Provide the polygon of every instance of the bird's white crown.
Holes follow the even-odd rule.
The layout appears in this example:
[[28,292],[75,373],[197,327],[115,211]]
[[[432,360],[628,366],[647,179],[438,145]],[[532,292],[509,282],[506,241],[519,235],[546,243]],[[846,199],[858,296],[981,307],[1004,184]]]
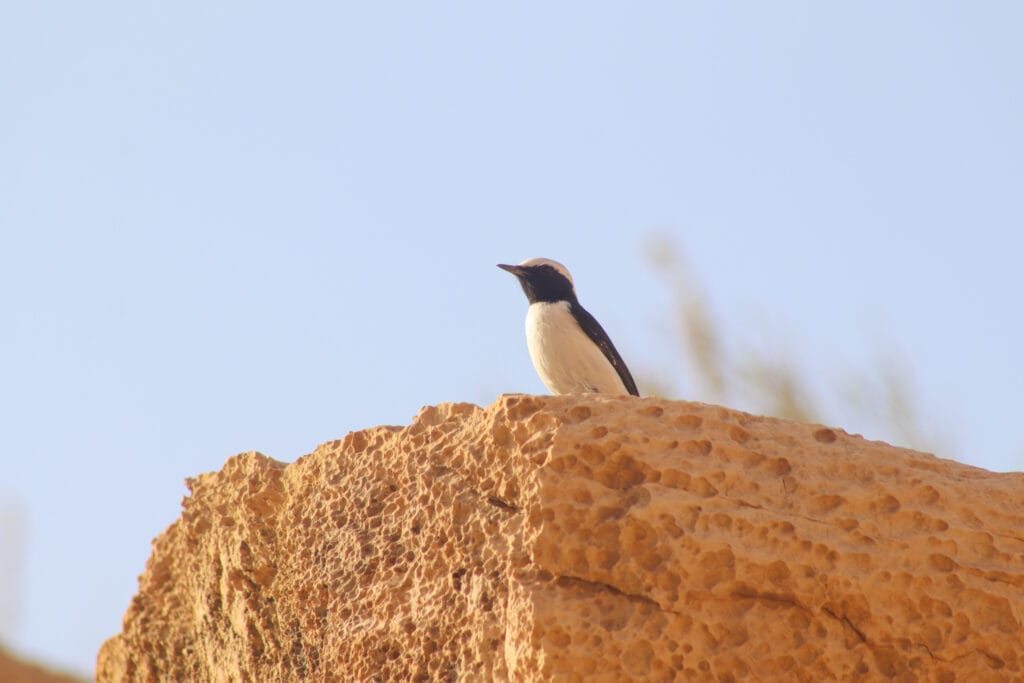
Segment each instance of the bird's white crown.
[[573,279],[567,268],[562,264],[551,259],[543,258],[531,258],[521,262],[518,265],[522,267],[550,266],[562,275],[573,285]]

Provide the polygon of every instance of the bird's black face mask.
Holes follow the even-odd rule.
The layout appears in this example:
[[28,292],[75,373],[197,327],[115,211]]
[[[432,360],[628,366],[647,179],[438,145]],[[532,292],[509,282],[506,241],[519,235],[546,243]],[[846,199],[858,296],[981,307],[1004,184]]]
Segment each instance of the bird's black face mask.
[[525,267],[517,275],[529,303],[567,301],[572,302],[577,299],[571,282],[554,268],[548,265]]

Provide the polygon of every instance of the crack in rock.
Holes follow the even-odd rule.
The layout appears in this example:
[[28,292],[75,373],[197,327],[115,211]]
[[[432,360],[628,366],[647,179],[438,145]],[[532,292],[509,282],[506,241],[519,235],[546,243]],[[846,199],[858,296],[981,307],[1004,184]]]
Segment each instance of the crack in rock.
[[570,586],[579,587],[591,592],[606,592],[619,597],[651,607],[661,612],[677,615],[681,613],[665,607],[652,598],[641,594],[627,592],[611,584],[575,576],[561,574],[553,576],[555,584],[562,588]]
[[840,615],[835,612],[828,607],[822,607],[822,612],[851,630],[858,638],[861,642],[870,647],[871,644],[863,632],[844,614]]
[[510,512],[519,512],[521,508],[495,496],[487,496],[487,503],[495,507],[497,507]]

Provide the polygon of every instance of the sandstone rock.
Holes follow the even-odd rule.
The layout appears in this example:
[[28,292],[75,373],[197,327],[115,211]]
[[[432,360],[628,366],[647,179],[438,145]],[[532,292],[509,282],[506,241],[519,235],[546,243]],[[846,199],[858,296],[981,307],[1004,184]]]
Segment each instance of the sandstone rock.
[[813,681],[850,680],[998,681],[1024,679],[1024,474],[996,474],[818,426],[754,416],[714,406],[654,399],[504,396],[487,409],[461,403],[425,408],[407,428],[382,427],[349,434],[288,465],[255,453],[230,458],[221,471],[192,479],[182,516],[158,538],[121,632],[104,645],[98,657],[98,680],[283,681],[318,680],[717,680]]

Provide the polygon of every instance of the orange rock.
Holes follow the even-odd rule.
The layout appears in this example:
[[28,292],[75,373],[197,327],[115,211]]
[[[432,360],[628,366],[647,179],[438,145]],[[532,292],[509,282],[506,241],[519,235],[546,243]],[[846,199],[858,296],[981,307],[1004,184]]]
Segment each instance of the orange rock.
[[192,479],[182,516],[158,538],[120,634],[106,642],[98,657],[98,680],[515,680],[737,680],[793,681],[856,680],[994,681],[1024,678],[1024,474],[996,474],[825,428],[687,402],[595,396],[504,396],[486,410],[463,403],[424,408],[410,427],[379,427],[350,434],[288,465],[254,453],[230,458],[221,471]]

